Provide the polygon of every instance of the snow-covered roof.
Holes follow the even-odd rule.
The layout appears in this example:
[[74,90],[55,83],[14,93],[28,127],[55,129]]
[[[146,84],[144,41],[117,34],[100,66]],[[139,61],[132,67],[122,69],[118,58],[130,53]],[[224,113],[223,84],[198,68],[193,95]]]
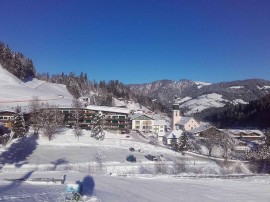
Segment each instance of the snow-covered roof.
[[183,117],[183,115],[180,119],[180,121],[176,124],[179,125],[184,125],[192,118],[190,117]]
[[88,105],[86,108],[90,110],[97,111],[112,112],[119,113],[128,114],[130,113],[130,109],[124,108],[115,107],[103,106],[92,105]]
[[176,138],[180,138],[183,133],[183,131],[179,129],[180,130],[174,130],[170,131],[163,136],[170,139]]
[[145,116],[153,120],[154,120],[154,118],[148,115],[144,114],[132,114],[134,115],[130,115],[129,118],[132,120],[138,118],[142,116]]
[[182,126],[186,124],[187,123],[192,119],[197,122],[193,117],[187,117],[181,116],[180,119],[181,120],[177,123],[175,124]]
[[248,134],[246,135],[248,136],[253,133],[255,133],[259,135],[260,137],[264,137],[264,135],[262,131],[258,130],[253,130],[237,129],[232,129],[226,130],[228,129],[222,129],[223,131],[227,131],[232,134],[236,135],[240,133]]
[[154,120],[154,124],[152,125],[157,125],[162,126],[167,125],[166,121],[164,120]]
[[[193,134],[199,133],[204,131],[210,128],[214,128],[216,127],[214,127],[210,125],[203,125],[199,127],[191,130],[187,132],[189,132]],[[218,129],[216,128],[218,130],[220,129]]]

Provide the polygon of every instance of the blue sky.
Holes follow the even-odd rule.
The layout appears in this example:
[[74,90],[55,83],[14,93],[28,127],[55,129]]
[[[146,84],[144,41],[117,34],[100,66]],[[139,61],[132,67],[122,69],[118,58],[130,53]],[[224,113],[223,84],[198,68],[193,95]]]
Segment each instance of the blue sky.
[[13,50],[22,52],[26,56],[32,59],[38,72],[48,72],[52,74],[64,72],[87,73],[90,80],[107,80],[117,79],[127,84],[134,83],[146,83],[162,79],[178,80],[185,79],[200,81],[215,82],[259,78],[270,80],[270,0],[149,0],[89,0],[85,1],[79,0],[0,0],[0,41],[8,44]]

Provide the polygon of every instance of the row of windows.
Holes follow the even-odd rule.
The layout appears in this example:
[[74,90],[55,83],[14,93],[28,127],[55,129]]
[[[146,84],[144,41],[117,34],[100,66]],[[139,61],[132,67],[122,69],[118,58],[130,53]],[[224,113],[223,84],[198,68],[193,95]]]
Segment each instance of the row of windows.
[[13,120],[14,119],[13,116],[0,116],[0,120]]

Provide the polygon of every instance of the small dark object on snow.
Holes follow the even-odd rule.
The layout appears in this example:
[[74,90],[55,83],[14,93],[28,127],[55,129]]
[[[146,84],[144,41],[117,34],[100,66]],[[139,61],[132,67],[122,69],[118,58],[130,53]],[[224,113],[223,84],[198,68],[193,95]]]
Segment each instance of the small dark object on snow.
[[128,155],[126,158],[127,161],[132,162],[136,162],[136,157],[133,155]]
[[162,155],[159,157],[157,157],[149,154],[144,157],[151,161],[160,161],[163,156]]
[[131,148],[128,149],[132,152],[136,151],[135,150],[135,149],[131,147]]

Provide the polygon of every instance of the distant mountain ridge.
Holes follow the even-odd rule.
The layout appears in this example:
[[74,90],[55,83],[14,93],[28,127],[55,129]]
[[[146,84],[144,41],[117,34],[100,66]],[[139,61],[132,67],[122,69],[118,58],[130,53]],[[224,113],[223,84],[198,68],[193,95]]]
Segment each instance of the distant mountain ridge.
[[228,104],[239,104],[237,103],[246,104],[251,101],[259,99],[264,96],[270,93],[270,81],[259,79],[248,79],[246,80],[242,80],[226,82],[215,83],[197,82],[189,80],[171,81],[173,80],[164,80],[156,81],[151,83],[143,84],[134,84],[128,85],[129,88],[134,94],[148,96],[153,99],[157,99],[166,105],[170,105],[175,101],[179,103],[181,108],[188,114],[193,114],[201,111],[208,108],[215,107],[222,107]]

